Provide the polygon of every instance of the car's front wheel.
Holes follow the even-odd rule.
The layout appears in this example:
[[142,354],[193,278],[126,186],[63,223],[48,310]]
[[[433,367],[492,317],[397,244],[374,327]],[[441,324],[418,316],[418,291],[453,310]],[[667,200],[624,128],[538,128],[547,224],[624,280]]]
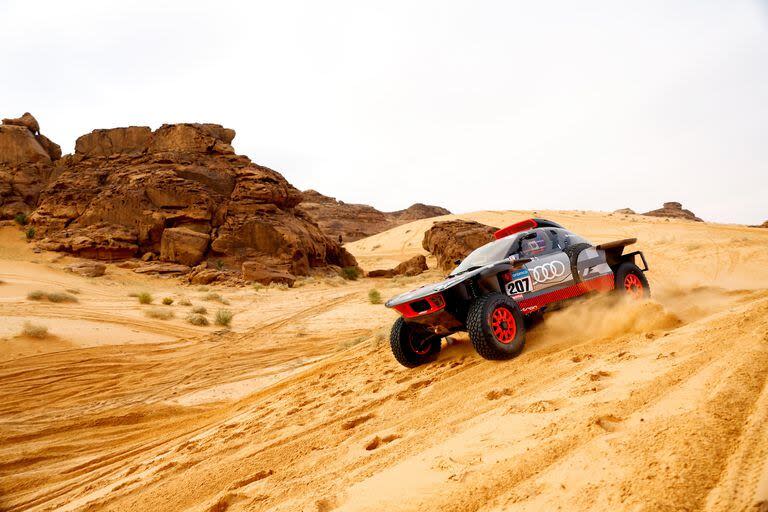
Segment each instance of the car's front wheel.
[[422,328],[416,324],[409,324],[401,317],[395,321],[392,327],[390,335],[390,341],[391,349],[396,360],[405,367],[412,368],[425,364],[434,360],[441,349],[441,337],[430,332]]
[[516,302],[507,296],[499,293],[494,293],[477,298],[470,307],[467,318],[467,328],[473,345],[478,353],[485,359],[496,360],[508,359],[516,356],[522,351],[525,341],[525,327],[522,313]]

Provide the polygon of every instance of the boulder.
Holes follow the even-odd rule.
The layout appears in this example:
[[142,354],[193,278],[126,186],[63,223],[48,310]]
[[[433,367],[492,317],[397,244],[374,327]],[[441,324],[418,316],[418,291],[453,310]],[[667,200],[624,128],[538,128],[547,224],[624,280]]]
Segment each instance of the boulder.
[[106,270],[106,265],[102,263],[94,261],[89,261],[85,262],[80,262],[66,266],[64,270],[71,272],[87,277],[98,277],[103,276]]
[[51,159],[48,153],[35,138],[31,131],[23,126],[2,124],[0,127],[0,164],[12,165],[16,165],[32,163],[50,163]]
[[429,269],[424,255],[417,255],[397,265],[394,269],[395,275],[416,276]]
[[464,258],[475,249],[489,242],[494,240],[493,234],[499,229],[473,221],[460,220],[436,221],[431,228],[426,231],[422,243],[423,248],[436,257],[438,266],[441,270],[452,270],[455,266],[455,260],[459,260]]
[[703,222],[703,220],[699,218],[691,211],[682,208],[682,204],[678,202],[664,202],[662,208],[644,213],[642,215],[648,216],[672,218],[676,218],[696,221],[699,222]]
[[49,139],[45,135],[39,134],[34,137],[40,145],[49,156],[52,161],[55,161],[60,159],[62,155],[61,147],[57,144]]
[[168,228],[163,231],[161,240],[160,261],[179,263],[190,266],[196,265],[203,260],[210,241],[210,236],[205,233],[201,233],[191,229],[181,227],[177,228]]
[[223,273],[217,270],[213,269],[204,268],[202,269],[194,269],[189,276],[189,280],[190,284],[201,285],[207,285],[211,283],[220,279],[223,275]]
[[147,150],[149,139],[152,133],[151,129],[146,126],[132,126],[109,129],[98,129],[77,138],[75,145],[75,154],[87,157],[108,157],[113,155],[132,154],[141,154]]
[[40,129],[38,121],[29,112],[25,112],[21,117],[17,118],[5,118],[1,121],[3,125],[8,125],[19,126],[27,128],[33,135],[39,133]]
[[380,269],[376,270],[373,270],[366,273],[366,277],[373,278],[390,278],[395,276],[394,269]]
[[163,152],[209,153],[234,153],[230,145],[235,135],[235,131],[215,124],[196,124],[187,123],[181,124],[163,125],[153,133],[149,145],[149,150],[154,153]]
[[267,285],[273,282],[286,284],[292,287],[297,277],[286,271],[264,265],[261,261],[247,261],[242,264],[242,269],[243,279],[249,282],[256,282]]

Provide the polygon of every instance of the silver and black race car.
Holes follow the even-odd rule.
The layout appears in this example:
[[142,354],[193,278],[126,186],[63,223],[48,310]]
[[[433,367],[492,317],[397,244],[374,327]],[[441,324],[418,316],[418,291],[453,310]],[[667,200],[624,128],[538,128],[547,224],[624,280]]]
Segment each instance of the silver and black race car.
[[[497,360],[512,358],[521,352],[525,342],[526,318],[571,299],[593,293],[616,291],[637,299],[649,296],[649,284],[644,274],[649,268],[641,251],[624,253],[626,246],[636,243],[636,239],[624,239],[595,246],[585,239],[551,221],[533,218],[512,225],[495,232],[495,240],[475,250],[462,260],[446,279],[394,297],[385,304],[401,313],[391,329],[390,342],[395,358],[405,367],[415,367],[435,359],[444,337],[458,331],[467,331],[477,352],[486,359]],[[644,268],[635,263],[638,257]]]

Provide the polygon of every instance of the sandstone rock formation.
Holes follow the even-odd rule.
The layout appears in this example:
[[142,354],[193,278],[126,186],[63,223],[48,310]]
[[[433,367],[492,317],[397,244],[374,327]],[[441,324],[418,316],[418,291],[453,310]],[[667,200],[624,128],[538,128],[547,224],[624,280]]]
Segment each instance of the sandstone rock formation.
[[64,270],[71,272],[87,277],[99,277],[105,274],[106,266],[102,263],[95,261],[85,261],[68,265]]
[[456,266],[455,260],[462,259],[475,249],[493,240],[493,235],[499,228],[486,225],[475,221],[455,220],[435,222],[431,228],[425,232],[422,247],[436,257],[439,269],[450,270]]
[[307,190],[302,193],[302,201],[298,208],[307,215],[321,227],[325,233],[337,238],[341,236],[343,242],[351,242],[392,228],[399,225],[415,220],[450,214],[445,208],[417,203],[406,209],[393,212],[382,212],[371,206],[360,204],[354,204],[346,203],[324,195],[314,190]]
[[393,269],[374,270],[370,271],[365,275],[368,277],[392,277],[400,275],[409,276],[413,276],[418,275],[429,269],[426,261],[426,257],[422,255],[417,255],[399,264]]
[[307,275],[314,266],[357,266],[353,257],[342,248],[336,239],[326,235],[303,211],[296,209],[303,195],[275,171],[252,163],[247,157],[236,155],[231,145],[235,131],[215,124],[169,124],[152,131],[147,127],[129,127],[94,131],[77,139],[75,153],[58,159],[51,142],[32,132],[34,118],[29,116],[7,121],[0,129],[0,214],[4,219],[35,210],[28,219],[34,227],[40,248],[67,252],[90,259],[117,260],[159,254],[160,261],[136,266],[136,272],[161,273],[189,272],[192,266],[211,259],[226,269],[240,271],[246,261],[249,276],[256,279],[255,267],[261,265],[280,280],[287,276]]
[[20,214],[27,214],[32,211],[37,203],[39,194],[52,172],[52,163],[61,157],[61,148],[40,133],[38,121],[29,112],[18,118],[3,119],[0,129],[0,219],[11,219]]
[[699,218],[691,211],[682,208],[682,204],[678,202],[664,202],[662,208],[644,213],[641,215],[649,216],[675,218],[686,219],[700,222],[704,221]]
[[634,215],[637,213],[633,210],[629,208],[621,208],[623,209],[618,209],[613,212],[613,213],[617,214]]

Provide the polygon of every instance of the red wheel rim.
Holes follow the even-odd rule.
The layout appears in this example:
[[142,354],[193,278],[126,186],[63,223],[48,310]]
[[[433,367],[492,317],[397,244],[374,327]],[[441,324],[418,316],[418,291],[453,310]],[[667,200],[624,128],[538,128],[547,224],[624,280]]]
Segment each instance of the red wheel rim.
[[642,298],[644,294],[643,285],[641,281],[637,275],[633,274],[626,274],[624,281],[624,286],[627,294],[634,299],[638,299]]
[[[431,346],[431,342],[426,342],[427,338],[420,340],[416,339],[412,332],[409,332],[409,344],[413,352],[418,355],[423,355],[427,354],[430,350]],[[422,341],[424,344],[423,346],[419,346],[418,341]]]
[[491,319],[491,327],[495,337],[500,342],[504,344],[509,344],[514,340],[516,333],[516,322],[514,316],[510,310],[503,306],[499,306],[492,312]]

